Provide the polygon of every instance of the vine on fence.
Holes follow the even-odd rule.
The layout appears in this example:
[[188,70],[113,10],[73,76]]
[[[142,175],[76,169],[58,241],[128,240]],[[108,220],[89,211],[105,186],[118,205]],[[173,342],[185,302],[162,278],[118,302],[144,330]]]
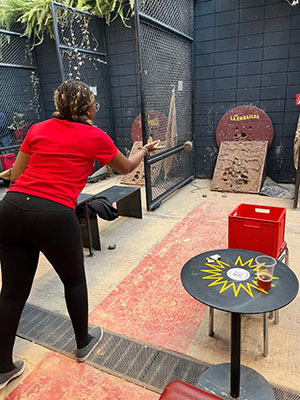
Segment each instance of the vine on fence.
[[85,15],[81,15],[75,12],[69,14],[68,21],[68,25],[63,26],[60,30],[62,37],[62,43],[70,47],[70,50],[64,50],[63,54],[67,59],[68,66],[67,71],[67,79],[81,79],[81,67],[88,61],[92,63],[96,72],[101,64],[108,64],[98,56],[82,52],[78,49],[85,49],[94,51],[98,51],[99,44],[90,26],[91,18]]
[[31,96],[30,97],[28,105],[29,110],[33,111],[35,114],[38,121],[40,118],[41,107],[40,106],[40,82],[38,77],[34,71],[31,72],[30,80],[31,88],[32,86],[33,95]]

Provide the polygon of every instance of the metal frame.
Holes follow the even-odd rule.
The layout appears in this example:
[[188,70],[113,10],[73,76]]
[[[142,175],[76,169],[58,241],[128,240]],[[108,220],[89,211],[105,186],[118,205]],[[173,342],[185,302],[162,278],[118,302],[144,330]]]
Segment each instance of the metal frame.
[[[35,57],[35,55],[32,51],[32,57],[33,65],[18,64],[2,63],[0,61],[0,67],[7,68],[19,69],[37,71],[37,67],[35,66],[36,62]],[[3,29],[0,29],[0,34],[6,35],[22,39],[24,39],[24,35],[22,33],[18,32],[11,31]],[[16,145],[4,146],[0,146],[0,152],[5,152],[11,150],[16,150],[20,148],[22,144],[18,144]],[[41,100],[40,105],[40,117],[44,117],[44,113],[43,104]]]
[[[192,47],[192,53],[193,51],[193,38],[174,28],[140,11],[139,0],[135,0],[135,15],[136,37],[136,43],[138,62],[138,73],[141,114],[141,120],[143,144],[147,144],[147,138],[148,124],[146,116],[145,97],[145,93],[143,79],[143,70],[144,68],[142,60],[141,26],[141,21],[146,23],[165,32],[172,33],[174,37],[183,39],[190,43]],[[194,170],[191,176],[178,183],[153,200],[151,181],[151,175],[150,166],[157,162],[162,160],[174,154],[184,151],[184,146],[182,145],[163,152],[155,156],[146,156],[144,160],[146,194],[147,211],[156,209],[160,205],[162,201],[175,191],[194,179]],[[192,130],[194,130],[193,111],[193,107],[192,110]],[[193,83],[193,66],[192,64],[191,73],[191,79]],[[195,169],[194,162],[194,156],[193,159],[193,170]]]
[[0,67],[7,67],[16,68],[27,69],[36,70],[37,68],[33,66],[26,66],[15,64],[0,63]]
[[[38,69],[34,66],[26,65],[16,64],[0,63],[0,67],[7,67],[16,68],[27,69],[36,70]],[[0,34],[4,34],[10,36],[15,36],[21,38],[24,36],[22,34],[17,32],[9,31],[2,29],[0,29]]]
[[101,250],[100,235],[97,219],[97,215],[94,210],[90,216],[88,205],[89,202],[100,197],[106,198],[111,204],[115,203],[120,216],[124,216],[138,218],[142,218],[142,214],[141,195],[140,188],[115,185],[111,187],[95,194],[83,193],[80,194],[77,201],[76,207],[83,206],[84,210],[84,217],[77,215],[81,228],[82,237],[83,241],[83,245],[89,248],[89,257],[92,257],[94,254],[93,250]]

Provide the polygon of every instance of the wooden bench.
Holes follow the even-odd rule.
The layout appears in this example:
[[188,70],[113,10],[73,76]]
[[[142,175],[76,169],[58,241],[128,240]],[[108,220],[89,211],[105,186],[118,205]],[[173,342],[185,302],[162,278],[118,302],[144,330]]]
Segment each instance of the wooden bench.
[[140,188],[124,186],[118,186],[116,185],[95,194],[83,193],[80,194],[77,200],[77,206],[84,205],[84,216],[78,218],[81,227],[83,246],[89,248],[89,256],[93,256],[93,250],[101,250],[100,236],[96,211],[95,212],[88,208],[88,202],[97,197],[106,197],[111,203],[115,203],[120,216],[125,216],[129,217],[142,218],[142,209]]

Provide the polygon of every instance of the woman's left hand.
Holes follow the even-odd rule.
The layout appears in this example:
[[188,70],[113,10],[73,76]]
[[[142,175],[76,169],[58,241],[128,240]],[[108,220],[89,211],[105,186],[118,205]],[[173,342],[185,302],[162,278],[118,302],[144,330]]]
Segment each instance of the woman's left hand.
[[148,143],[144,146],[148,151],[150,154],[153,151],[160,150],[164,148],[165,146],[160,145],[160,140],[157,140],[153,141],[151,137],[148,139]]

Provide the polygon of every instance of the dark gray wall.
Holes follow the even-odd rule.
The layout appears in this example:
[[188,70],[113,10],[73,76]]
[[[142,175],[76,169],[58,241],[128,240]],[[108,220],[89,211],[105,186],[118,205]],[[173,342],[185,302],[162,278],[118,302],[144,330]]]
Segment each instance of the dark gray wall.
[[[132,145],[130,134],[133,121],[140,112],[138,94],[137,62],[135,37],[134,20],[131,20],[132,28],[126,28],[120,20],[115,20],[110,26],[106,26],[107,57],[111,90],[111,102],[114,127],[113,132],[109,134],[115,141],[118,148],[126,155],[130,152]],[[55,42],[48,37],[46,37],[42,45],[38,46],[35,50],[40,80],[42,96],[46,118],[50,118],[55,109],[53,99],[53,95],[54,91],[61,82],[61,78],[57,56]],[[101,94],[99,100],[101,104]]]
[[106,33],[107,49],[109,70],[113,112],[115,133],[115,142],[119,149],[127,155],[130,151],[132,146],[131,137],[131,127],[134,120],[140,113],[140,106],[138,94],[138,84],[137,65],[136,44],[134,22],[133,18],[127,23],[131,25],[131,28],[125,27],[123,23],[119,19],[114,21],[111,25],[106,27]]
[[259,107],[268,114],[274,124],[274,141],[268,152],[267,167],[267,174],[277,182],[290,182],[294,180],[295,172],[293,166],[293,141],[300,109],[295,106],[295,95],[300,92],[300,6],[292,7],[282,0],[195,0],[195,81],[194,106],[196,161],[196,174],[200,177],[212,177],[218,151],[215,140],[217,123],[225,113],[236,106],[246,104]]

